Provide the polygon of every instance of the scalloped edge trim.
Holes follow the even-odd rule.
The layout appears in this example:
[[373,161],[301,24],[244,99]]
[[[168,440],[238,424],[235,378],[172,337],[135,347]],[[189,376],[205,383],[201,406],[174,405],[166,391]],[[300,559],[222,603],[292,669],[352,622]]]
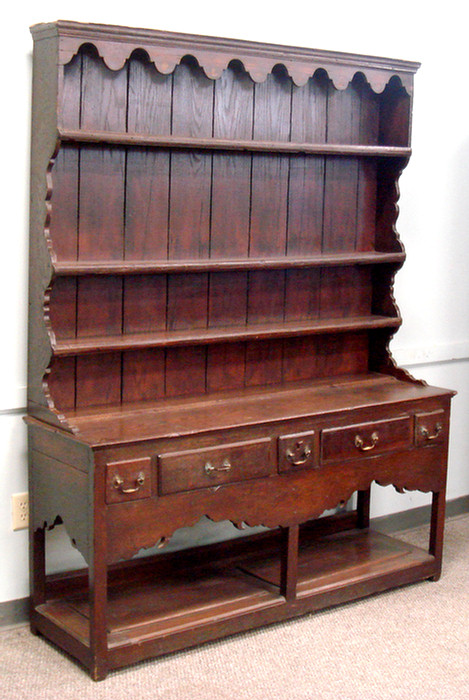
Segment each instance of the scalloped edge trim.
[[[204,517],[215,523],[229,522],[240,530],[241,523],[250,528],[257,527],[264,527],[270,529],[289,526],[293,524],[290,514],[282,518],[277,517],[268,509],[264,512],[255,515],[246,512],[235,519],[228,510],[223,514],[212,512],[210,507],[202,507],[193,516],[173,524],[164,530],[155,530],[148,535],[148,539],[144,544],[140,541],[138,546],[122,545],[118,547],[117,552],[113,550],[110,564],[126,560],[156,547],[164,547],[171,539],[176,531],[182,528],[193,527]],[[421,474],[414,477],[406,475],[399,478],[383,476],[367,477],[352,487],[346,487],[340,493],[330,494],[328,499],[320,507],[303,514],[298,524],[317,518],[325,511],[340,507],[347,503],[357,489],[363,490],[369,488],[374,482],[380,486],[387,486],[391,485],[400,493],[416,490],[423,493],[431,493],[437,485],[433,484],[423,485]]]
[[302,87],[319,71],[324,71],[337,90],[345,90],[356,75],[362,75],[374,93],[381,94],[392,78],[396,77],[409,96],[413,93],[413,73],[398,70],[391,67],[378,67],[348,64],[340,61],[329,62],[316,59],[286,58],[280,55],[262,56],[238,51],[235,45],[231,51],[215,47],[211,50],[205,50],[195,45],[193,47],[177,45],[169,46],[149,45],[144,42],[128,42],[67,37],[67,47],[61,47],[59,53],[59,65],[67,65],[83,46],[93,46],[106,66],[113,71],[120,71],[135,51],[143,51],[160,74],[170,75],[185,57],[193,57],[208,78],[214,80],[218,79],[233,61],[240,62],[255,84],[264,82],[275,67],[283,67],[297,87]]

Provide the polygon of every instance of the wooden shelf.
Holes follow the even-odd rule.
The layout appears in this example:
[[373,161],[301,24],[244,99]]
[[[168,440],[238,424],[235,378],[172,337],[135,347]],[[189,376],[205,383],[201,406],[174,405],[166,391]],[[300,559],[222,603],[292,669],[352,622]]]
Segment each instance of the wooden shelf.
[[68,340],[61,340],[53,343],[54,356],[65,356],[149,348],[207,344],[252,340],[259,340],[302,335],[309,335],[386,328],[398,328],[402,320],[398,317],[376,316],[364,316],[333,319],[317,319],[305,321],[252,325],[176,330],[134,334],[76,338]]
[[250,258],[221,260],[215,259],[183,260],[166,260],[80,261],[58,261],[53,264],[54,276],[109,275],[117,274],[122,275],[162,273],[210,272],[244,270],[307,268],[322,267],[403,263],[405,259],[405,252],[371,252],[367,251],[335,254],[320,254],[312,256],[287,256],[275,258]]
[[359,144],[303,143],[214,138],[198,138],[186,136],[167,136],[139,134],[135,133],[60,129],[58,133],[60,141],[67,143],[99,144],[144,147],[237,151],[296,154],[297,153],[316,155],[390,157],[410,158],[412,148],[399,146],[386,146]]
[[[147,575],[143,580],[118,580],[114,587],[111,582],[107,621],[107,643],[110,654],[110,666],[116,668],[122,665],[121,649],[131,653],[134,661],[147,652],[145,645],[155,645],[157,655],[223,634],[223,627],[231,633],[249,627],[254,617],[269,622],[355,599],[385,589],[398,580],[402,583],[420,580],[432,575],[436,560],[423,550],[377,532],[352,530],[324,536],[299,549],[297,600],[290,605],[279,592],[280,556],[263,559],[259,556],[233,562],[220,560],[205,567],[200,566],[152,577]],[[86,594],[50,601],[37,607],[33,615],[38,626],[51,624],[63,630],[85,647],[89,647],[89,606]],[[206,637],[203,631],[209,621],[213,624]],[[227,620],[233,621],[234,626],[226,627]]]

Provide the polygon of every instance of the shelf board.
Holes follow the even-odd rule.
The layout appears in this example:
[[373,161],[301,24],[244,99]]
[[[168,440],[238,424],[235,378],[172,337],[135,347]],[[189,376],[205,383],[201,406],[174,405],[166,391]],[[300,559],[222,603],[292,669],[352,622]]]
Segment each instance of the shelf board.
[[402,263],[405,259],[405,253],[401,251],[395,252],[383,252],[366,251],[334,254],[320,254],[309,256],[284,256],[276,258],[246,258],[221,260],[217,259],[167,260],[146,260],[66,261],[59,261],[52,263],[55,276],[110,275],[116,274],[125,275],[137,274],[201,272],[210,271],[215,272],[242,270],[307,268],[322,267]]
[[250,325],[176,330],[123,335],[97,336],[61,340],[52,344],[54,356],[66,356],[149,348],[207,344],[253,340],[260,340],[303,335],[309,335],[384,328],[398,328],[402,320],[398,317],[393,317],[373,315],[332,319],[328,318],[324,319],[266,324],[254,324]]
[[[154,655],[240,631],[255,624],[276,621],[358,598],[396,586],[428,578],[435,570],[435,558],[423,550],[377,532],[352,530],[325,536],[300,549],[298,572],[298,599],[291,605],[279,594],[280,557],[252,559],[225,566],[222,561],[140,580],[133,578],[129,567],[129,580],[110,587],[107,618],[109,659],[111,668],[121,666],[119,651],[130,647],[135,653],[135,661],[145,652],[144,646],[157,642]],[[89,605],[85,594],[60,600],[51,600],[37,607],[33,614],[40,629],[46,621],[63,630],[84,646],[89,647]]]
[[135,133],[60,129],[58,133],[61,142],[146,147],[232,151],[290,153],[296,153],[316,155],[347,156],[396,157],[410,158],[412,148],[400,146],[385,146],[361,144],[303,143],[212,138],[199,138],[187,136],[155,135],[148,135]]

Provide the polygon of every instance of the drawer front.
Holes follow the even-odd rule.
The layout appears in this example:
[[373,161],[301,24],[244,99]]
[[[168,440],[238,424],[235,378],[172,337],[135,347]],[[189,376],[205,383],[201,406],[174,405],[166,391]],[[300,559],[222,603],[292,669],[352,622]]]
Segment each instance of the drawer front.
[[420,413],[415,414],[415,443],[418,447],[441,444],[447,439],[449,430],[449,416],[443,409],[430,412]]
[[109,504],[118,503],[150,497],[151,493],[151,460],[149,456],[144,458],[106,463],[106,502]]
[[272,441],[270,437],[240,442],[207,448],[166,453],[158,455],[159,491],[161,495],[209,487],[267,476],[276,471],[276,462],[272,447]]
[[412,444],[412,422],[410,416],[402,416],[396,418],[353,425],[340,428],[324,429],[321,435],[321,462],[328,462],[343,459],[355,459],[382,453],[388,451],[409,448]]
[[316,435],[315,431],[304,432],[281,436],[278,442],[278,463],[280,472],[305,468],[318,467],[317,450],[315,449]]

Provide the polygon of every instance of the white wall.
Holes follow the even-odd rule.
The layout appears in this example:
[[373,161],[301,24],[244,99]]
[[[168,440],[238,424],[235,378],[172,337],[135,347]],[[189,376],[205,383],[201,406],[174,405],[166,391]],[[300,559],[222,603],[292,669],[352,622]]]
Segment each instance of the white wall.
[[[3,331],[0,355],[0,602],[27,596],[27,534],[10,530],[10,495],[26,489],[25,433],[20,410],[25,404],[26,292],[31,41],[28,26],[34,23],[59,19],[110,23],[216,35],[423,61],[415,83],[413,157],[401,180],[401,213],[397,225],[409,257],[396,282],[396,296],[405,321],[393,344],[396,358],[416,375],[438,385],[457,389],[459,393],[454,403],[448,494],[450,499],[469,494],[468,433],[465,425],[469,415],[469,285],[467,281],[469,201],[469,93],[467,89],[467,31],[460,0],[449,0],[443,4],[395,0],[390,7],[371,0],[340,0],[322,4],[296,0],[281,4],[264,0],[223,3],[206,0],[121,5],[108,1],[82,0],[78,5],[56,0],[43,4],[28,0],[8,6],[8,17],[2,37],[0,66],[4,98],[0,114],[2,139],[1,202],[2,218],[0,292]],[[392,489],[374,489],[373,514],[380,515],[429,502],[424,494],[396,495]],[[60,560],[64,545],[60,535],[54,535],[53,560]]]

